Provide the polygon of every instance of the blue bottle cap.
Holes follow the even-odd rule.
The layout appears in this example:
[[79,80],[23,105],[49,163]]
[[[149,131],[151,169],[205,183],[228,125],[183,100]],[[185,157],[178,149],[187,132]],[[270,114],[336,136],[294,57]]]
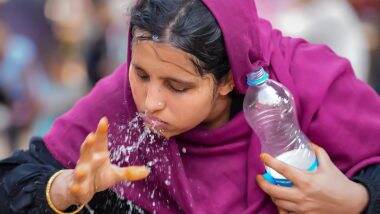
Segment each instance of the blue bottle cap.
[[247,84],[250,86],[256,86],[261,84],[265,82],[269,79],[269,75],[262,67],[252,72],[247,75]]

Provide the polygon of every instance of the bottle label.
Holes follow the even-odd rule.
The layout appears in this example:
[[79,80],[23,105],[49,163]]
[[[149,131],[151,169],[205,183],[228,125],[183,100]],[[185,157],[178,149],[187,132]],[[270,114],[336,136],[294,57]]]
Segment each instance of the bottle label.
[[[286,187],[292,187],[293,185],[293,184],[290,180],[281,178],[274,178],[267,169],[266,171],[267,172],[263,174],[264,179],[270,183],[274,185],[278,185]],[[318,165],[318,161],[316,158],[315,160],[307,170],[309,172],[313,172],[317,169]]]

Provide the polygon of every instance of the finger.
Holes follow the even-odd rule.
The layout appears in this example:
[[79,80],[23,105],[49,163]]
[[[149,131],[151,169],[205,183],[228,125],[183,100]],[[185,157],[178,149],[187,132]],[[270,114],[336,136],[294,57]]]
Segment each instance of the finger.
[[80,163],[82,161],[88,161],[90,157],[90,151],[92,147],[95,142],[95,137],[94,133],[90,133],[86,138],[84,142],[82,143],[80,151],[80,159],[78,163]]
[[[281,209],[281,208],[276,206],[277,208],[278,213],[281,214],[286,214],[289,213],[285,210]],[[272,202],[273,202],[273,204],[276,199],[272,197],[271,198]]]
[[265,165],[273,169],[294,183],[295,185],[299,183],[299,179],[304,178],[308,175],[307,174],[296,168],[283,162],[272,157],[269,154],[263,153],[260,156],[261,160],[263,161]]
[[75,167],[74,176],[74,181],[79,183],[85,180],[85,179],[89,173],[90,171],[90,167],[86,164],[80,164],[82,165],[77,165],[76,169]]
[[101,118],[98,124],[98,126],[95,134],[98,142],[96,144],[97,149],[103,150],[107,150],[108,148],[108,144],[107,146],[108,141],[108,137],[107,139],[108,134],[108,130],[109,126],[108,120],[106,117],[102,117],[104,118]]
[[87,150],[90,149],[92,145],[95,141],[95,137],[94,132],[93,134],[92,132],[88,134],[81,146],[81,153],[85,151],[83,150]]
[[89,189],[85,187],[89,185],[80,184],[75,182],[69,186],[70,195],[71,193],[72,197],[74,197],[78,204],[86,204],[88,199],[87,199],[86,195],[89,190]]
[[106,161],[109,159],[109,153],[107,152],[97,152],[93,154],[92,155],[92,162],[91,160],[92,169],[96,169],[100,166]]
[[277,207],[279,211],[279,213],[285,213],[294,212],[298,211],[299,206],[295,203],[290,201],[279,199],[272,199],[273,202]]
[[150,171],[150,169],[144,166],[137,166],[121,167],[117,167],[116,165],[115,170],[115,171],[120,181],[135,181],[140,180],[145,178],[149,175]]
[[288,188],[290,187],[284,187],[276,185],[273,185],[268,182],[264,179],[262,175],[257,175],[256,178],[258,184],[262,190],[273,198],[286,199],[286,200],[295,201],[299,200],[301,196],[297,189],[294,187]]
[[329,166],[333,163],[332,162],[327,152],[321,147],[313,143],[311,143],[312,147],[315,152],[316,156],[318,160],[319,166],[321,168],[326,168],[324,167]]

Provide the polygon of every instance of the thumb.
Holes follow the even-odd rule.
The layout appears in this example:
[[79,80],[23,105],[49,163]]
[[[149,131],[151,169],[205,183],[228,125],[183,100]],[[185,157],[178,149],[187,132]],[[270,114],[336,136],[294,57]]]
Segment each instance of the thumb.
[[145,178],[149,175],[150,171],[150,169],[145,166],[129,166],[127,167],[115,167],[115,171],[120,181],[134,181],[141,180]]
[[319,166],[319,167],[323,168],[332,164],[332,162],[327,152],[321,147],[313,143],[311,143],[313,149],[315,153],[318,160]]

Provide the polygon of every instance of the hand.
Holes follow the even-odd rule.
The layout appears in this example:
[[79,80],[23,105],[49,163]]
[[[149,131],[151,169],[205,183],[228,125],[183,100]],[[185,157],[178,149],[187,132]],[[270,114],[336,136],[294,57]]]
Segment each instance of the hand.
[[[75,204],[79,205],[88,203],[96,192],[99,192],[107,189],[122,181],[134,181],[146,178],[149,173],[149,169],[144,166],[139,166],[119,167],[111,163],[110,156],[107,145],[108,124],[108,120],[104,116],[99,123],[96,132],[88,135],[81,147],[80,152],[80,157],[74,170],[68,170],[57,177],[52,186],[51,193],[52,191],[51,198],[53,203],[58,209],[63,210],[69,206]],[[56,188],[54,192],[54,184]]]
[[365,187],[348,179],[333,163],[324,149],[314,144],[313,147],[319,162],[318,169],[312,173],[300,170],[274,158],[267,154],[263,154],[260,156],[265,165],[272,168],[294,183],[292,187],[285,187],[273,185],[264,180],[263,175],[258,175],[256,179],[262,190],[271,196],[272,200],[278,208],[280,213],[292,212],[299,213],[360,213],[367,205],[369,196]]

